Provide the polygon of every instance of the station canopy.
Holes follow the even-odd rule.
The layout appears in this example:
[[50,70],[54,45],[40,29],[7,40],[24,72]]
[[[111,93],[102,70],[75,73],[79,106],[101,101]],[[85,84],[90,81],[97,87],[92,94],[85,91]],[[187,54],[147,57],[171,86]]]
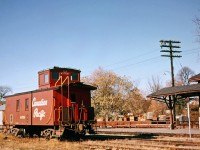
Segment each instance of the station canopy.
[[[174,129],[174,126],[173,115],[175,115],[175,113],[172,114],[172,110],[174,109],[176,104],[180,104],[185,101],[185,102],[190,100],[189,97],[193,97],[198,96],[200,97],[200,74],[194,76],[189,79],[190,82],[199,82],[197,83],[191,84],[182,86],[168,87],[161,89],[147,96],[148,98],[159,101],[166,103],[166,104],[170,110],[170,119],[171,129]],[[199,104],[199,109],[200,107],[200,102]]]
[[169,87],[164,88],[159,90],[158,91],[151,94],[146,97],[160,101],[166,101],[168,96],[174,96],[178,99],[183,99],[189,97],[200,96],[200,74],[198,74],[194,76],[189,79],[190,82],[198,82],[198,84],[193,84],[181,86]]
[[199,96],[200,94],[200,84],[191,84],[193,85],[178,86],[174,87],[170,87],[164,88],[147,96],[149,98],[160,100],[161,100],[166,97],[169,96],[174,96],[182,98],[190,97],[195,96]]

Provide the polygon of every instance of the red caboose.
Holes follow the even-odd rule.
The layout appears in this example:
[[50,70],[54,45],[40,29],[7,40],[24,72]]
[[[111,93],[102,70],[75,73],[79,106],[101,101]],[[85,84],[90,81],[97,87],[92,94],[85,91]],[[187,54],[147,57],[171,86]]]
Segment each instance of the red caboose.
[[50,137],[56,135],[60,137],[65,137],[72,134],[78,135],[85,134],[86,130],[92,131],[91,126],[94,122],[94,110],[91,106],[91,90],[95,90],[96,87],[89,85],[80,82],[80,70],[73,69],[69,68],[63,68],[56,67],[49,69],[38,72],[38,80],[39,86],[38,90],[30,91],[16,94],[12,95],[6,97],[5,124],[8,127],[13,127],[12,131],[13,131],[16,135],[20,133],[27,134],[31,136],[34,134],[43,135],[49,138]]

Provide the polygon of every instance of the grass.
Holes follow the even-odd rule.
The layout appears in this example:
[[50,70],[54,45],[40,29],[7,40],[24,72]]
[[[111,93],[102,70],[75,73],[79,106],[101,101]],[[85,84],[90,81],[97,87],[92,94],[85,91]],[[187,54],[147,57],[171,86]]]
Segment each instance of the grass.
[[0,134],[0,149],[3,150],[28,150],[26,149],[33,150],[64,150],[62,149],[69,150],[79,150],[80,148],[80,144],[77,142],[69,142],[67,141],[61,142],[56,139],[52,139],[48,141],[44,139],[40,138],[21,138],[10,136],[10,135],[6,138],[4,137],[6,136],[1,133]]
[[[135,136],[138,138],[134,138],[134,136],[130,136],[110,135],[102,135],[88,136],[87,138],[80,141],[73,142],[71,141],[60,141],[56,139],[52,139],[48,141],[43,138],[22,138],[16,137],[9,135],[6,139],[4,134],[0,133],[0,150],[55,150],[74,150],[89,149],[93,149],[97,150],[102,149],[102,150],[109,149],[113,150],[116,149],[149,149],[153,150],[160,149],[182,149],[180,148],[189,149],[200,149],[200,139],[198,138],[194,138],[190,139],[183,137],[177,137],[159,136],[155,138],[151,136],[147,135],[147,137],[139,136]],[[195,142],[191,144],[193,145],[185,145],[183,144],[188,142],[186,141]]]

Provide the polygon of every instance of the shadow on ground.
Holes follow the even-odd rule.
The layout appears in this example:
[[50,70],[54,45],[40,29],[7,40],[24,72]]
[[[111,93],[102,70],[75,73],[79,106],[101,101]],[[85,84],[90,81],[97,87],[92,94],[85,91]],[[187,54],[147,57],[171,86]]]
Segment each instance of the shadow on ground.
[[[58,137],[57,138],[58,140],[63,141],[85,141],[89,140],[96,141],[113,140],[120,139],[153,139],[157,138],[158,135],[153,133],[137,133],[130,135],[132,134],[127,135],[123,134],[104,134],[100,133],[102,134],[90,134],[83,136],[79,137],[81,136],[74,136],[70,135],[70,136],[66,138],[62,138],[62,139]],[[8,139],[8,138],[7,136],[2,139],[6,140]],[[35,136],[33,137],[31,138],[37,138],[41,139],[37,136]],[[46,140],[50,140],[51,139],[47,139],[46,137]],[[51,138],[55,138],[57,137],[53,137]],[[45,138],[41,138],[44,139],[45,139]],[[21,136],[20,138],[22,138]]]
[[142,134],[132,135],[120,135],[104,134],[99,134],[89,135],[85,135],[85,136],[80,139],[82,140],[102,140],[100,141],[104,140],[108,140],[121,139],[155,139],[157,135],[156,134],[148,133],[140,133]]

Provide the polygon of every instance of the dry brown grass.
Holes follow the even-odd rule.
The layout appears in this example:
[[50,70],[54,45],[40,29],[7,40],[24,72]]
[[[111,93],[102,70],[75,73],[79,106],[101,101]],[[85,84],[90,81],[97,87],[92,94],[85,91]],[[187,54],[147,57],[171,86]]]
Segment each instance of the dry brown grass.
[[14,137],[10,135],[5,140],[5,134],[4,136],[1,132],[0,135],[0,150],[54,150],[79,150],[83,149],[86,150],[90,149],[97,150],[115,150],[119,149],[124,150],[124,149],[128,149],[155,150],[160,149],[164,150],[185,149],[200,149],[200,139],[198,138],[194,138],[190,139],[183,137],[175,137],[161,136],[154,138],[148,139],[144,139],[130,138],[126,138],[126,136],[123,136],[124,138],[113,139],[111,135],[108,135],[109,138],[102,140],[102,135],[95,135],[94,137],[82,140],[81,142],[60,141],[56,139],[52,139],[48,141],[43,138],[22,138]]
[[32,138],[19,138],[11,136],[7,136],[9,137],[5,139],[5,135],[1,134],[0,135],[0,149],[3,150],[28,150],[26,149],[33,150],[64,150],[62,149],[69,150],[78,150],[80,149],[79,145],[81,145],[77,142],[69,142],[67,141],[61,142],[56,139],[51,139],[50,141],[44,140],[46,139]]

